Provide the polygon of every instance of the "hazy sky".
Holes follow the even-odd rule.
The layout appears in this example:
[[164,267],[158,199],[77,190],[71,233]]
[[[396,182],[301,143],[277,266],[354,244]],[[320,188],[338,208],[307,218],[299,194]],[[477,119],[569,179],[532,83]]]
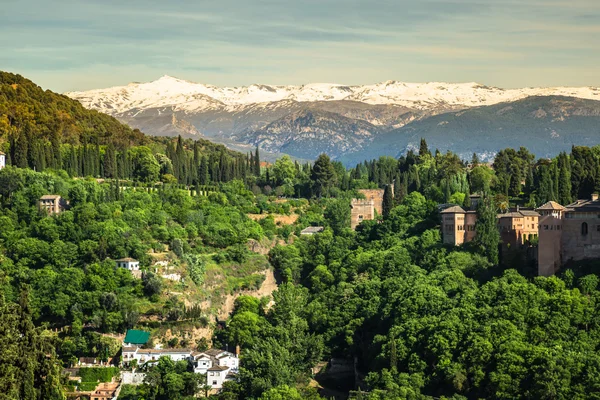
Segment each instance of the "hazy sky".
[[347,84],[361,84],[392,80],[416,82],[431,81],[476,82],[503,87],[573,85],[600,85],[600,0],[213,0],[2,0],[0,22],[0,69],[20,73],[46,88],[58,91],[80,90],[125,84],[134,81],[150,81],[166,74],[193,81],[224,86],[255,84],[298,84],[312,82],[331,82]]

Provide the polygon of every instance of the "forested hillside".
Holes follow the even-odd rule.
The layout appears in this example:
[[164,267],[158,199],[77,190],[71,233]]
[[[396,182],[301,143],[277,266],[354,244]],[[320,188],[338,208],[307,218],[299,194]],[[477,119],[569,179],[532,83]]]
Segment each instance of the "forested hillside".
[[36,146],[51,141],[76,145],[87,143],[92,144],[104,144],[127,145],[140,144],[146,141],[144,135],[138,130],[134,130],[105,114],[86,109],[78,102],[67,97],[48,90],[44,90],[31,81],[19,75],[0,71],[0,140],[10,141],[14,143],[24,141],[31,146]]
[[[119,364],[122,335],[129,328],[149,330],[152,338],[147,347],[240,349],[240,369],[212,399],[387,399],[578,399],[600,397],[600,301],[598,260],[568,263],[557,276],[537,278],[534,258],[537,243],[527,243],[526,253],[503,251],[495,215],[516,206],[536,207],[551,200],[566,204],[600,190],[600,147],[574,146],[553,159],[538,158],[526,148],[501,150],[492,164],[481,163],[475,154],[468,163],[452,152],[431,151],[423,138],[418,152],[361,162],[350,170],[322,153],[312,165],[301,165],[284,156],[271,165],[262,162],[259,151],[244,155],[206,141],[148,138],[126,143],[114,136],[64,136],[62,130],[46,131],[42,110],[19,126],[5,114],[3,147],[9,162],[0,172],[0,399],[63,399],[80,395],[90,382],[78,384],[60,373],[86,356]],[[120,398],[131,400],[191,399],[206,393],[206,377],[194,373],[189,362],[164,359],[138,366],[136,371],[146,374],[142,385],[123,387]],[[481,195],[474,241],[458,247],[441,244],[440,205],[469,205],[473,193]],[[364,197],[358,189],[384,189],[382,213],[350,230],[351,200]],[[50,215],[37,205],[41,196],[58,194],[64,201],[58,213]],[[115,259],[134,257],[141,265],[140,275],[116,266]],[[278,280],[268,292],[258,291],[272,268]],[[324,227],[313,235],[300,234],[308,226]],[[30,108],[44,101],[27,99]],[[30,89],[51,99],[55,95]],[[35,146],[24,140],[29,133]]]

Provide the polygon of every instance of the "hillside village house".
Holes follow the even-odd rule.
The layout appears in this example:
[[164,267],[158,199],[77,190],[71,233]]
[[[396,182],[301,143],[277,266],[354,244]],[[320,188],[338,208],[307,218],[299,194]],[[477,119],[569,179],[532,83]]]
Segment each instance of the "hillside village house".
[[149,332],[137,330],[129,330],[124,340],[122,350],[122,361],[124,365],[128,365],[135,359],[138,365],[156,363],[162,357],[168,357],[175,362],[180,361],[187,360],[191,362],[194,368],[194,373],[207,374],[207,384],[213,389],[221,389],[224,381],[233,379],[238,372],[239,368],[239,359],[238,355],[222,350],[216,349],[212,349],[202,352],[194,352],[188,349],[144,349],[138,346],[146,344],[149,340]]
[[[590,259],[600,259],[600,201],[597,194],[593,194],[590,200],[579,200],[565,207],[553,201],[548,202],[534,210],[524,210],[518,209],[502,214],[498,214],[498,226],[503,244],[503,248],[508,247],[523,248],[533,242],[538,241],[537,251],[538,275],[547,276],[555,274],[566,262]],[[460,245],[474,239],[476,235],[475,226],[477,214],[473,211],[466,211],[458,206],[453,206],[441,211],[443,240],[444,244]]]
[[233,379],[238,372],[239,368],[239,359],[237,355],[229,352],[217,349],[210,349],[203,352],[193,353],[192,360],[194,367],[194,372],[207,375],[207,383],[214,389],[220,389],[225,381]]
[[6,165],[6,157],[5,153],[4,153],[0,151],[0,169],[3,169]]
[[123,259],[119,259],[115,260],[116,265],[118,268],[122,268],[127,269],[131,271],[139,271],[140,269],[139,261],[132,258],[121,258]]
[[55,215],[59,214],[66,208],[66,204],[60,195],[43,195],[38,202],[39,210],[45,212],[49,215]]

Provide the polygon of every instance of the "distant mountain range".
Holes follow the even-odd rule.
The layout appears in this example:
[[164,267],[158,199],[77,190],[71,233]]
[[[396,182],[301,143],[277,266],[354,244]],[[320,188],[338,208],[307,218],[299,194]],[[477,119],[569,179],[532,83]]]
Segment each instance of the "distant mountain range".
[[240,150],[256,145],[267,151],[311,159],[324,152],[348,165],[382,155],[396,156],[419,143],[420,137],[426,138],[432,147],[456,152],[467,159],[475,151],[485,160],[504,147],[527,146],[539,156],[551,156],[573,144],[592,145],[600,142],[600,88],[590,87],[523,88],[506,90],[473,83],[408,83],[389,81],[373,85],[351,86],[332,84],[310,84],[299,86],[252,85],[247,87],[220,88],[164,76],[156,81],[82,92],[70,92],[65,95],[80,101],[85,107],[107,113],[149,134],[169,136],[205,137]]

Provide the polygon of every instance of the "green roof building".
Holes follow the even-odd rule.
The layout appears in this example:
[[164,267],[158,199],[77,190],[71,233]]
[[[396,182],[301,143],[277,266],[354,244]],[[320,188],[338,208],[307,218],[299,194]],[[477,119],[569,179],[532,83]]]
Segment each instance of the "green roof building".
[[128,330],[125,337],[124,342],[125,345],[138,345],[138,346],[146,344],[149,340],[150,332],[139,330]]

